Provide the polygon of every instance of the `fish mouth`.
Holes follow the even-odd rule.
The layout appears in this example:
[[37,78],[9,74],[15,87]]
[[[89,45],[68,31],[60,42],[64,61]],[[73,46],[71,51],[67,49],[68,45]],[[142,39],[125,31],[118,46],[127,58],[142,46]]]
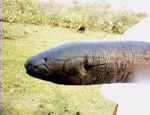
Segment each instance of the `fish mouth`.
[[[50,82],[57,84],[69,85],[73,85],[72,82],[68,81],[70,80],[65,79],[66,76],[61,74],[61,76],[59,71],[57,72],[53,71],[48,69],[47,66],[43,65],[41,66],[40,64],[40,66],[35,68],[31,67],[27,69],[26,73],[31,76],[35,78],[44,80]],[[47,75],[46,73],[47,71]]]
[[68,76],[65,72],[58,70],[60,71],[52,70],[44,63],[39,65],[38,66],[30,62],[32,61],[28,60],[27,60],[24,65],[26,69],[26,73],[31,76],[35,78],[43,80],[57,84],[68,85],[77,85],[71,81]]
[[45,78],[51,75],[52,73],[52,71],[47,68],[43,63],[42,65],[36,66],[38,67],[30,66],[25,66],[26,68],[26,73],[31,76],[42,79],[43,78]]
[[73,85],[69,80],[63,79],[63,78],[58,76],[54,76],[53,74],[49,76],[43,76],[38,74],[34,72],[27,71],[26,73],[31,76],[35,78],[44,80],[50,82],[57,84],[68,85]]

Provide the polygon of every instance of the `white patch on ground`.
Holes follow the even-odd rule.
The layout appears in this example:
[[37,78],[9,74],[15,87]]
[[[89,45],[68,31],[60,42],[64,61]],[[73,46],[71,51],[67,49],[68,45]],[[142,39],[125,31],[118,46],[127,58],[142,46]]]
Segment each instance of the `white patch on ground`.
[[105,96],[104,97],[117,103],[118,105],[117,115],[150,115],[150,85],[140,84],[132,84],[128,83],[122,84],[123,83],[119,83],[115,84],[108,84],[102,85],[102,87],[100,91],[101,95]]

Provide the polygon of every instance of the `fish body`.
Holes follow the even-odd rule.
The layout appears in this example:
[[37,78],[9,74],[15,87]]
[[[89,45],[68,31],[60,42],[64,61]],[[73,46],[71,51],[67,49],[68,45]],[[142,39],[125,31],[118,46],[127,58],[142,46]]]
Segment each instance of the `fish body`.
[[77,41],[75,42],[71,42],[60,45],[57,46],[44,51],[37,54],[28,59],[25,63],[25,67],[27,71],[28,74],[34,77],[55,83],[59,84],[72,85],[89,85],[93,84],[114,83],[121,82],[125,83],[132,82],[134,79],[136,73],[142,71],[150,71],[150,44],[149,42],[127,41],[111,41],[105,42],[99,41],[95,42],[81,41]]

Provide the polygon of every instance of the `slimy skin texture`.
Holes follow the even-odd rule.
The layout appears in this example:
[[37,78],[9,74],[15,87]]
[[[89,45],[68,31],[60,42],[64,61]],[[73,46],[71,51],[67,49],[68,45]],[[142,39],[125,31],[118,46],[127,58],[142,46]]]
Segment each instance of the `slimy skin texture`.
[[28,74],[36,78],[37,78],[55,83],[59,84],[72,85],[87,85],[94,84],[113,83],[122,82],[126,83],[131,82],[133,81],[136,73],[139,72],[150,71],[150,43],[146,42],[123,41],[107,42],[100,42],[102,41],[94,42],[79,41],[75,42],[72,42],[64,44],[51,48],[33,56],[30,58],[25,62],[25,66],[27,73]]

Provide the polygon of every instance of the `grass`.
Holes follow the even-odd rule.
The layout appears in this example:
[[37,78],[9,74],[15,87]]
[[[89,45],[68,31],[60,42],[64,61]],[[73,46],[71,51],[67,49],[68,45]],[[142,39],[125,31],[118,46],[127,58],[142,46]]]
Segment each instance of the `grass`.
[[43,81],[29,76],[25,73],[24,63],[28,58],[36,53],[53,46],[70,41],[79,40],[93,40],[112,37],[114,35],[101,32],[97,32],[87,31],[84,33],[79,33],[75,30],[71,29],[67,29],[47,26],[41,26],[22,24],[4,23],[2,22],[1,24],[3,28],[9,27],[13,30],[10,34],[9,37],[5,37],[1,39],[1,100],[1,114],[4,115],[110,115],[112,114],[116,104],[108,100],[101,96],[99,92],[101,85],[81,86],[73,86],[57,85],[50,82]]

